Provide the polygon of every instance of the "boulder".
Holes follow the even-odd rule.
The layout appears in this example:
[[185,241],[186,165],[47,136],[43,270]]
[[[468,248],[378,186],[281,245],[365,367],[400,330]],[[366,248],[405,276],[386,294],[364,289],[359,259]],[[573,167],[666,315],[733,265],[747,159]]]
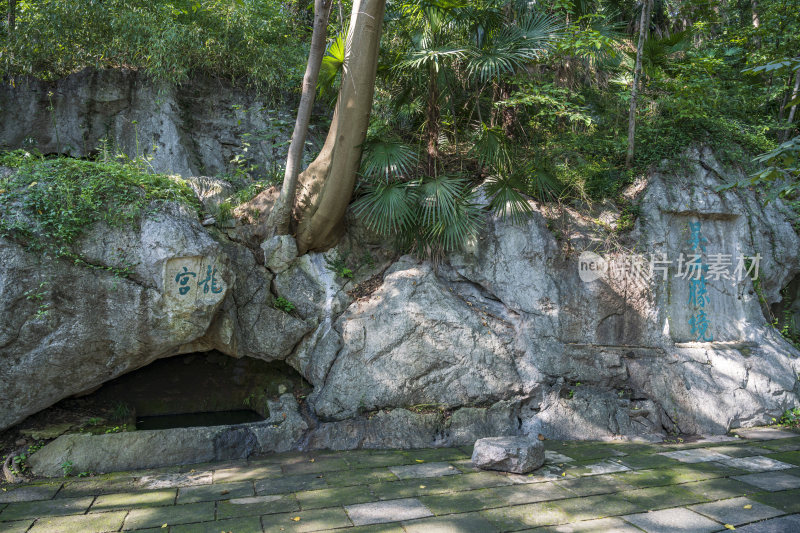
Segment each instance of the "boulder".
[[276,274],[280,273],[289,268],[291,262],[295,260],[298,254],[297,246],[294,238],[289,235],[277,235],[263,242],[260,247],[264,253],[264,265],[271,271]]
[[472,462],[476,467],[486,470],[494,470],[522,474],[528,473],[542,466],[544,462],[544,446],[542,442],[524,437],[491,437],[477,440],[474,445],[472,457]]
[[344,420],[365,411],[390,407],[407,407],[423,404],[451,407],[489,404],[513,397],[522,387],[515,367],[512,329],[462,299],[440,283],[431,265],[405,256],[387,270],[383,285],[367,299],[354,303],[336,322],[334,328],[344,343],[325,374],[324,382],[316,388],[309,400],[318,415],[329,420]]
[[[78,244],[79,253],[88,264],[103,267],[94,269],[67,260],[41,257],[28,251],[19,244],[6,238],[0,238],[0,380],[0,430],[66,397],[92,389],[109,380],[163,357],[179,352],[181,346],[204,335],[236,280],[230,261],[220,245],[203,230],[194,214],[179,205],[166,204],[145,217],[137,227],[113,228],[100,224],[90,229]],[[112,269],[130,269],[129,276],[115,275]]]

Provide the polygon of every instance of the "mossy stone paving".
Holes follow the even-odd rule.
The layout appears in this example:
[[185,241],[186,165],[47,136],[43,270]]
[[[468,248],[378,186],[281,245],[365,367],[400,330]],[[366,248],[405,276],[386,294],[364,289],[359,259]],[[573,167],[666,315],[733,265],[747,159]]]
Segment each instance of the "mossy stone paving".
[[546,465],[527,476],[475,470],[470,463],[471,448],[294,452],[256,457],[246,461],[181,466],[149,471],[112,473],[93,477],[41,481],[24,485],[0,485],[0,531],[18,533],[95,533],[119,531],[182,533],[227,532],[242,533],[338,531],[348,533],[559,531],[670,532],[690,519],[695,531],[784,531],[800,523],[800,434],[783,429],[765,428],[742,431],[740,437],[662,444],[546,441]]

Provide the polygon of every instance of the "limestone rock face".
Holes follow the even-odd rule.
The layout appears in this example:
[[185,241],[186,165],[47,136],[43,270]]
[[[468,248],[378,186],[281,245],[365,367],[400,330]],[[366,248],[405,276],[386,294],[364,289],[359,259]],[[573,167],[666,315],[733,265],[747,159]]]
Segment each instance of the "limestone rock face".
[[[11,240],[0,241],[0,430],[65,397],[83,392],[161,357],[212,349],[234,356],[286,361],[313,386],[313,391],[293,416],[291,446],[337,449],[466,445],[482,437],[517,436],[574,439],[629,438],[656,441],[668,433],[719,434],[734,428],[764,424],[800,402],[800,353],[770,327],[762,312],[778,302],[800,273],[800,240],[792,227],[793,215],[779,199],[767,205],[751,190],[718,191],[721,185],[744,178],[742,172],[722,166],[708,149],[689,150],[680,169],[654,171],[624,192],[640,214],[631,233],[601,233],[618,222],[612,206],[590,215],[567,207],[556,216],[537,205],[528,221],[516,225],[490,216],[480,238],[438,264],[386,255],[344,278],[330,262],[335,251],[361,258],[372,240],[350,236],[333,252],[298,256],[291,236],[252,243],[255,234],[204,228],[193,213],[171,204],[131,228],[92,227],[78,244],[80,254],[98,270],[33,255]],[[704,261],[728,259],[732,273],[739,257],[760,258],[759,279],[715,277],[709,268],[703,295],[706,329],[698,333],[692,282],[679,268],[692,253],[692,239],[702,243]],[[648,279],[621,274],[632,250],[672,260]],[[580,270],[583,251],[594,251],[608,267],[587,281]],[[263,448],[284,449],[286,442],[267,431],[246,437]],[[196,190],[212,206],[214,181],[196,180]],[[290,314],[274,307],[278,296],[294,303]],[[129,269],[128,277],[113,276],[113,269]]]
[[480,439],[475,442],[472,457],[472,462],[476,467],[487,470],[495,470],[520,474],[525,474],[541,467],[544,462],[544,444],[537,440],[531,440],[525,437],[493,437]]
[[0,238],[0,360],[0,427],[6,427],[65,397],[88,389],[173,352],[181,345],[203,335],[236,279],[228,258],[217,243],[203,231],[196,219],[179,206],[167,206],[163,211],[144,220],[138,228],[115,229],[99,226],[91,230],[79,245],[81,254],[90,264],[117,267],[131,265],[131,276],[123,277],[66,261],[37,257],[10,240]]
[[[196,215],[180,205],[165,204],[150,212],[137,227],[115,228],[99,225],[89,229],[77,245],[78,254],[97,269],[63,260],[44,258],[26,251],[18,242],[0,238],[0,382],[0,428],[5,428],[67,397],[81,393],[162,357],[215,348],[234,357],[246,355],[270,361],[284,358],[313,326],[274,308],[270,291],[271,273],[256,262],[253,251],[219,237],[217,241],[199,223]],[[112,274],[111,269],[128,268],[129,276]]]
[[[274,165],[285,162],[285,141],[289,140],[294,122],[294,108],[267,101],[256,92],[237,87],[223,80],[196,77],[178,87],[157,85],[142,72],[123,69],[96,70],[88,68],[54,82],[47,82],[31,79],[17,79],[14,86],[7,84],[0,87],[0,147],[15,149],[31,143],[42,153],[63,153],[75,157],[87,157],[103,149],[122,151],[131,158],[146,156],[154,171],[185,176],[233,174],[242,167],[257,164],[255,176]],[[314,144],[322,144],[313,124],[309,136],[308,158],[315,152]]]
[[336,329],[340,329],[343,345],[322,386],[313,393],[311,401],[318,415],[327,419],[341,420],[352,417],[361,411],[420,404],[439,404],[451,406],[491,403],[511,397],[520,390],[520,381],[516,371],[510,339],[502,335],[504,329],[489,323],[490,318],[439,283],[430,265],[420,264],[409,258],[403,258],[386,272],[383,286],[368,299],[354,304],[337,320]]
[[[427,404],[458,413],[475,406],[486,407],[509,401],[520,409],[515,421],[504,421],[504,433],[567,439],[609,439],[623,437],[654,441],[668,433],[717,434],[734,427],[764,424],[800,402],[799,353],[767,324],[761,308],[780,299],[780,291],[800,272],[800,240],[792,227],[793,215],[779,200],[766,205],[752,190],[717,191],[721,185],[744,178],[743,172],[722,166],[708,149],[688,151],[683,169],[653,172],[624,193],[639,207],[639,219],[621,247],[671,259],[664,277],[658,273],[646,282],[610,271],[594,281],[582,281],[578,270],[582,250],[601,251],[594,220],[569,211],[570,226],[557,242],[543,210],[536,208],[531,220],[518,225],[492,218],[479,239],[435,268],[405,256],[384,273],[382,285],[368,297],[353,302],[313,344],[304,339],[295,355],[315,389],[308,403],[326,424],[324,446],[352,445],[354,430],[332,432],[332,427],[351,427],[370,413]],[[689,257],[692,227],[701,228],[705,261],[729,258],[733,276],[738,258],[762,256],[758,280],[707,277],[705,309],[711,324],[704,339],[692,330],[691,282],[678,270],[680,254]],[[604,254],[609,263],[625,259],[619,248]],[[614,222],[612,211],[601,215]]]

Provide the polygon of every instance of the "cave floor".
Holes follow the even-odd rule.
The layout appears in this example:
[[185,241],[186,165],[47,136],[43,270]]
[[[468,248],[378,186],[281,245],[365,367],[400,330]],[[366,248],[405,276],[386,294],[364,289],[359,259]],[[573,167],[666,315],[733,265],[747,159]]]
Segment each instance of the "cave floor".
[[475,470],[470,461],[471,448],[297,452],[257,457],[244,461],[212,463],[0,486],[0,532],[83,533],[130,530],[179,533],[200,532],[310,532],[314,531],[455,533],[516,531],[603,532],[711,532],[715,531],[774,532],[800,531],[800,433],[772,428],[739,431],[738,436],[665,444],[545,441],[548,459],[542,468],[527,476]]

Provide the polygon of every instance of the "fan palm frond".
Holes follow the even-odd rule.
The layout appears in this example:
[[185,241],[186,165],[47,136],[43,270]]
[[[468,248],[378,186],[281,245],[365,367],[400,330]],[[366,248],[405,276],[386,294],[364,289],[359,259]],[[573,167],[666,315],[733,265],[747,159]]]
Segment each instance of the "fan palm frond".
[[442,224],[448,225],[452,222],[450,217],[454,216],[456,204],[466,185],[463,179],[445,175],[434,178],[424,179],[417,189],[417,196],[420,209],[419,223],[423,226],[432,226]]
[[462,48],[455,48],[445,46],[433,48],[425,48],[418,50],[412,51],[406,59],[399,62],[396,67],[401,70],[416,70],[433,65],[434,71],[438,72],[441,63],[447,60],[454,59],[463,59],[467,54],[467,50]]
[[369,229],[383,236],[387,236],[408,230],[414,224],[415,212],[415,199],[412,192],[414,187],[410,182],[382,182],[375,184],[368,183],[362,186],[366,191],[353,205],[354,213],[362,219]]
[[480,131],[471,151],[471,155],[477,159],[480,165],[492,168],[497,170],[507,168],[511,162],[510,154],[508,148],[508,141],[502,130],[498,127],[491,128],[482,122]]
[[518,175],[501,174],[489,178],[485,183],[486,192],[490,199],[489,203],[489,207],[492,212],[504,219],[510,218],[513,224],[521,223],[534,212],[527,198],[519,191],[524,189],[527,185],[520,180]]
[[332,90],[337,74],[342,71],[345,60],[346,35],[340,32],[335,39],[330,42],[321,63],[317,86],[321,94],[327,93]]
[[362,160],[362,174],[369,178],[389,181],[395,177],[411,174],[418,161],[417,152],[403,142],[391,141],[370,141],[366,143],[364,150],[364,156]]

